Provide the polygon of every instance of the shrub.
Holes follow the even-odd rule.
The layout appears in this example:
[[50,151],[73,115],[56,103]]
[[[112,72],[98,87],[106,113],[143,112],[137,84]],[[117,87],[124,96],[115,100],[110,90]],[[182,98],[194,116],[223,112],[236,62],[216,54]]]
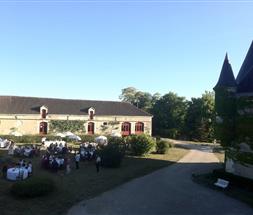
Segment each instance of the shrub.
[[56,187],[54,181],[48,178],[29,178],[31,179],[26,179],[28,180],[18,182],[12,185],[10,191],[13,196],[21,198],[32,198],[46,195],[54,191]]
[[159,154],[166,154],[171,146],[172,145],[168,142],[163,140],[160,140],[156,142],[156,152]]
[[120,145],[118,144],[108,144],[108,145],[101,148],[99,152],[100,156],[101,154],[102,164],[104,167],[115,168],[120,166],[123,158],[124,156],[124,151]]
[[134,135],[128,138],[128,140],[127,140],[130,145],[130,150],[134,156],[135,155],[138,156],[143,155],[150,152],[152,148],[153,148],[155,144],[154,140],[150,136],[143,134],[139,135]]
[[120,137],[116,137],[108,136],[108,143],[111,144],[123,144],[124,143],[124,139]]
[[96,139],[97,135],[77,135],[81,138],[82,142],[95,142],[95,137]]

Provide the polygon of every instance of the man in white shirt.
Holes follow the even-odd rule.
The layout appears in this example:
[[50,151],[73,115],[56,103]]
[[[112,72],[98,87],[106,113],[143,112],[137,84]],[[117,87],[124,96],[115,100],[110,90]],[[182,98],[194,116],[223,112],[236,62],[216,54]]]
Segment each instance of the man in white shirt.
[[80,155],[78,152],[75,156],[76,169],[79,169]]

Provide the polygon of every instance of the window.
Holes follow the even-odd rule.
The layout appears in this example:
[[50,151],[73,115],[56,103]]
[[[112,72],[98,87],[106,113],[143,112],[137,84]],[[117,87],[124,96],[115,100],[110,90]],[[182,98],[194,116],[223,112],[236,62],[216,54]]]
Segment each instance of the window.
[[123,124],[122,122],[122,127],[121,128],[122,134],[123,136],[127,136],[131,134],[131,124],[128,122],[124,122]]
[[135,132],[136,134],[140,134],[144,132],[144,123],[140,122],[137,122],[135,125]]
[[93,120],[94,118],[94,111],[90,111],[89,116],[90,116],[90,120]]
[[93,120],[94,118],[95,113],[95,109],[92,107],[91,106],[88,110],[89,120]]
[[45,119],[47,114],[47,113],[46,109],[42,109],[41,114],[42,118]]

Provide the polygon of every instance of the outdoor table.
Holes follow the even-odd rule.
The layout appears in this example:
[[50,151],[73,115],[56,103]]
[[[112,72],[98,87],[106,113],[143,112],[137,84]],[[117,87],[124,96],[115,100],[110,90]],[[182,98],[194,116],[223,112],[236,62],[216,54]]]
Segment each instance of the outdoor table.
[[7,171],[7,179],[14,181],[18,180],[19,176],[23,170],[23,178],[21,179],[26,179],[28,176],[28,170],[23,168],[9,168]]

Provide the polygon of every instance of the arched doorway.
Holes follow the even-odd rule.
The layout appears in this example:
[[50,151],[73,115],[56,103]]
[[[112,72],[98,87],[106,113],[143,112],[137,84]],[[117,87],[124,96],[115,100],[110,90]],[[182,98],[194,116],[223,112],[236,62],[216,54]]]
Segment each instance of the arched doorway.
[[46,122],[40,122],[39,131],[40,135],[46,135],[48,130],[48,123]]
[[95,124],[93,122],[89,122],[88,125],[88,133],[89,135],[93,135],[94,134],[94,130]]
[[135,125],[135,134],[142,134],[144,131],[144,123],[140,122],[137,122]]
[[125,123],[122,123],[121,132],[122,130],[122,136],[127,136],[131,134],[131,123],[127,122],[123,122]]

